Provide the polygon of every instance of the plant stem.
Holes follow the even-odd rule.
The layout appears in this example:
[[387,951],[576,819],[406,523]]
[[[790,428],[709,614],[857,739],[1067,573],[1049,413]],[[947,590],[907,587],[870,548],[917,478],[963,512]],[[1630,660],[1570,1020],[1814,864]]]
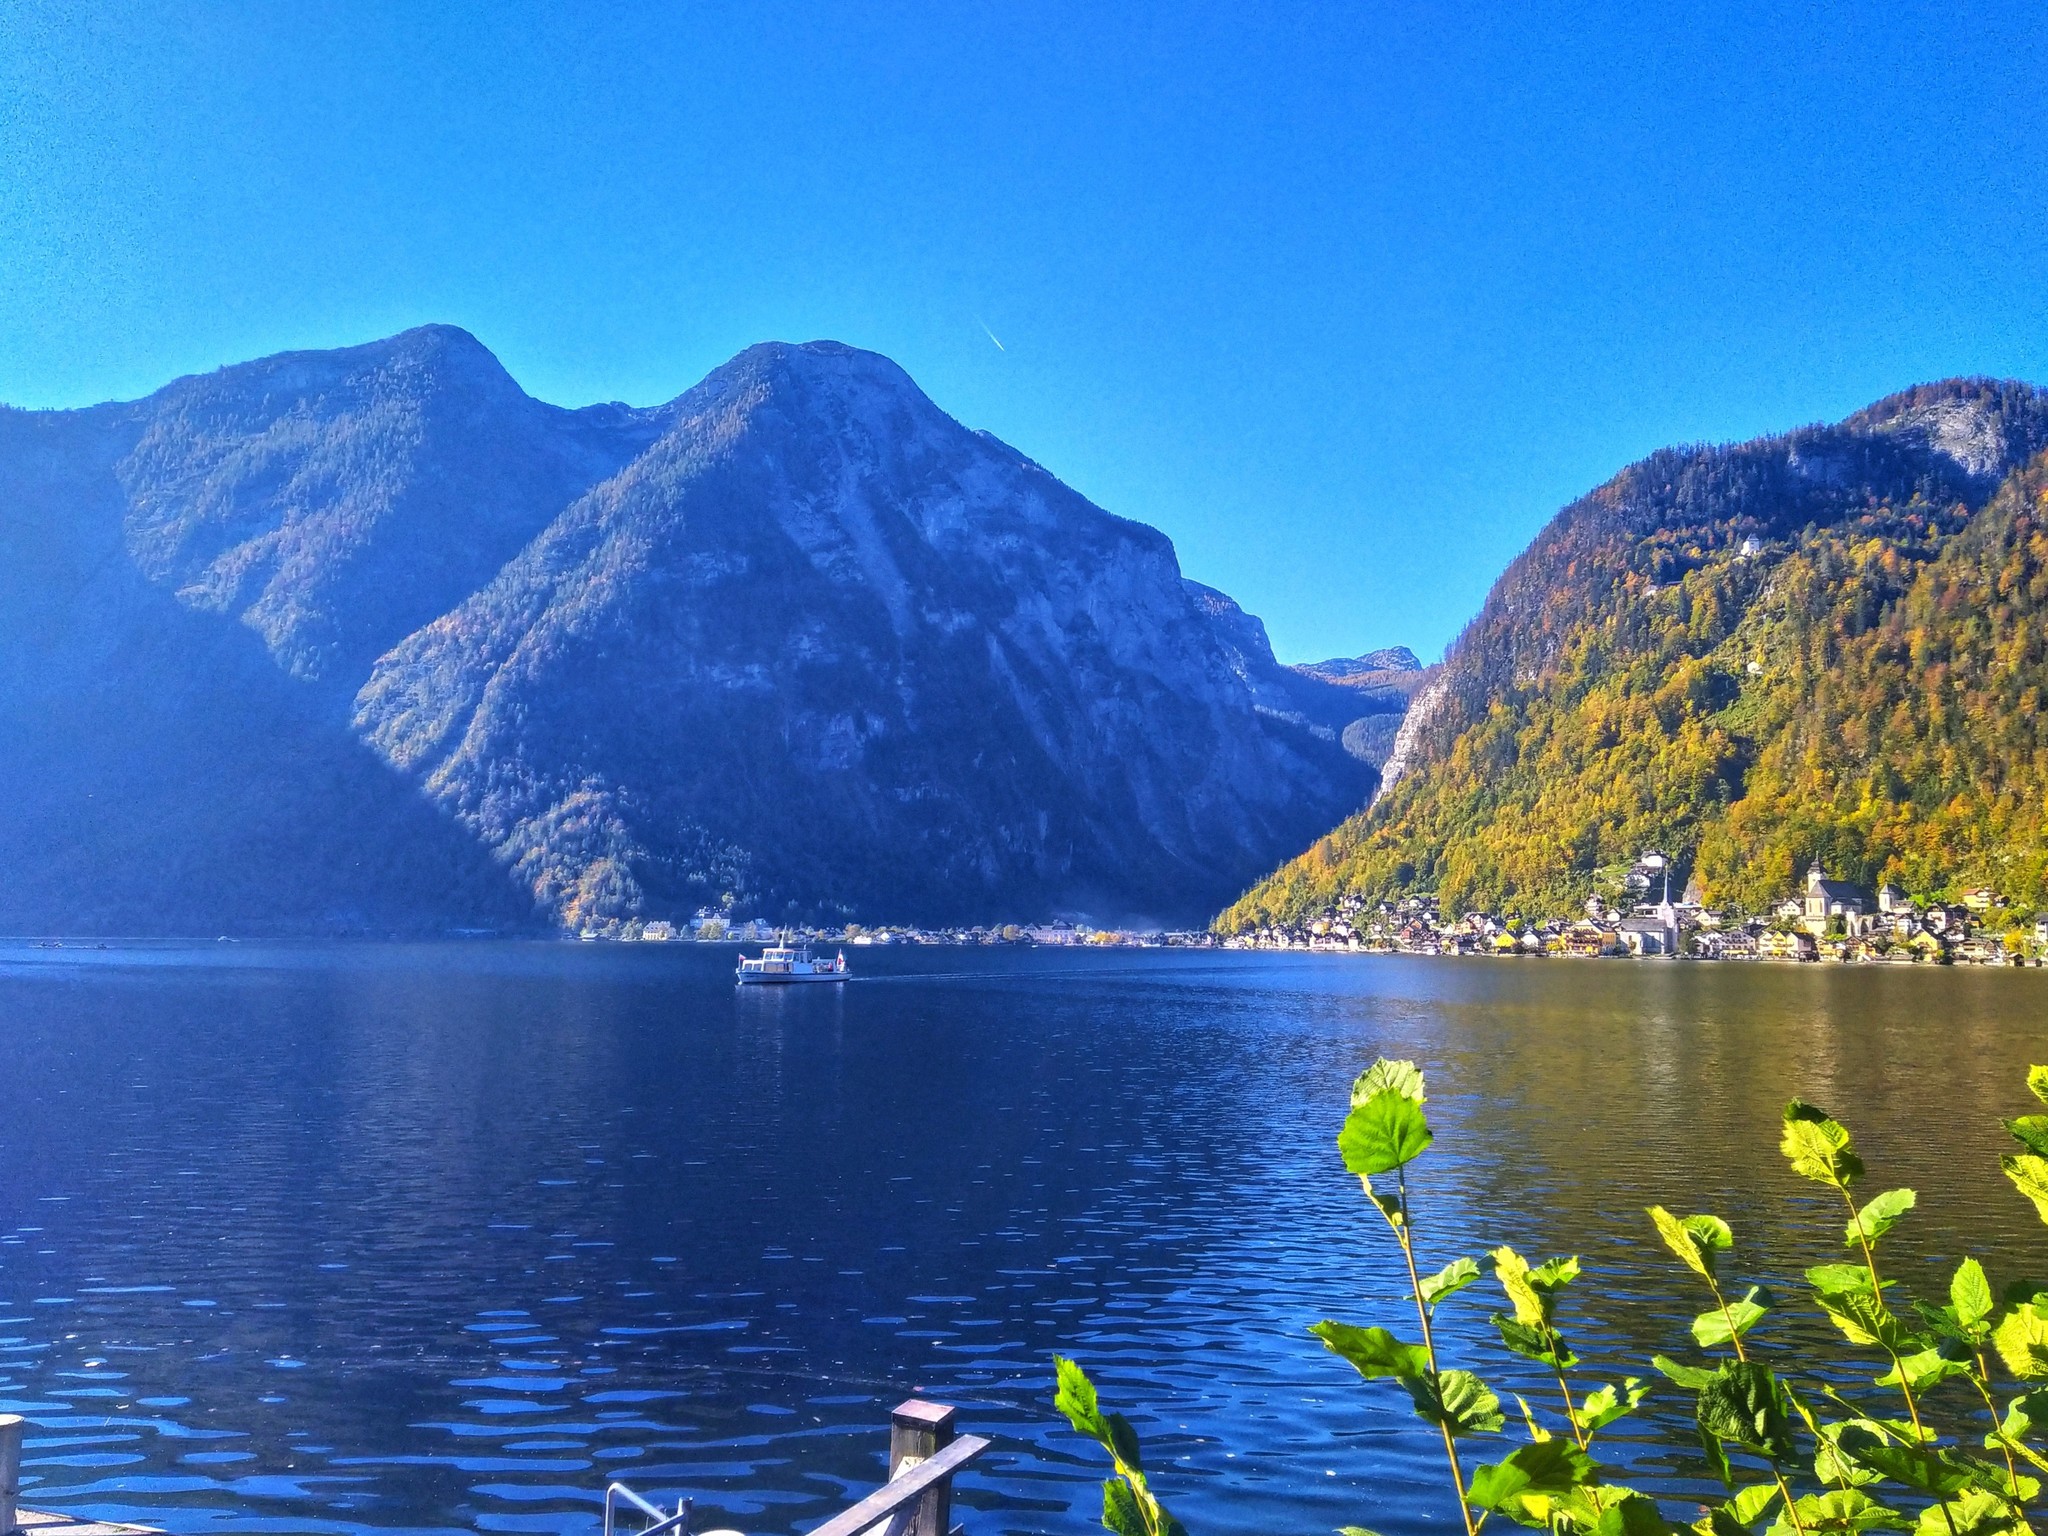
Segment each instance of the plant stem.
[[1796,1509],[1796,1502],[1792,1491],[1783,1473],[1774,1462],[1772,1466],[1774,1477],[1784,1501],[1786,1513],[1796,1532],[1803,1536],[1805,1529]]
[[[1983,1355],[1980,1351],[1974,1355],[1976,1370],[1969,1378],[1973,1387],[1977,1390],[1990,1418],[1995,1433],[1999,1431],[2000,1422],[1995,1404],[1988,1391],[1986,1384],[1986,1369]],[[2017,1493],[2017,1469],[2010,1447],[2000,1433],[1999,1444],[2008,1469],[2010,1489]]]
[[[1873,1296],[1881,1313],[1885,1310],[1881,1281],[1874,1257],[1874,1250],[1867,1236],[1854,1200],[1845,1184],[1836,1184],[1850,1213],[1850,1227],[1857,1239],[1873,1289]],[[1891,1345],[1879,1340],[1893,1366],[1910,1419],[1921,1446],[1928,1443],[1927,1432],[1922,1422],[1915,1398],[1898,1355]],[[1950,1536],[1958,1536],[1949,1502],[1945,1497],[1938,1500]]]
[[[1738,1361],[1746,1363],[1746,1354],[1740,1337],[1735,1328],[1730,1308],[1716,1279],[1710,1274],[1704,1278],[1729,1329],[1729,1340]],[[1799,1536],[1805,1536],[1805,1529],[1797,1511],[1794,1495],[1781,1469],[1773,1460],[1770,1465],[1785,1505],[1786,1515]]]
[[[1411,1296],[1414,1301],[1433,1385],[1440,1379],[1428,1308],[1424,1302],[1413,1251],[1413,1230],[1405,1179],[1405,1168],[1397,1172],[1401,1220],[1398,1225],[1388,1218],[1400,1245],[1411,1283]],[[1461,1467],[1450,1425],[1440,1417],[1439,1426],[1456,1496],[1467,1536],[1477,1536],[1477,1530],[1465,1492]],[[1439,1405],[1441,1409],[1441,1390],[1438,1386]]]
[[1729,1339],[1738,1362],[1746,1362],[1746,1354],[1740,1337],[1735,1328],[1731,1311],[1716,1280],[1710,1274],[1706,1279],[1710,1290],[1729,1330]]
[[[1566,1416],[1575,1439],[1582,1451],[1589,1450],[1589,1441],[1582,1428],[1562,1367],[1558,1366],[1553,1369],[1564,1402]],[[1556,1351],[1556,1338],[1552,1336],[1553,1357]]]

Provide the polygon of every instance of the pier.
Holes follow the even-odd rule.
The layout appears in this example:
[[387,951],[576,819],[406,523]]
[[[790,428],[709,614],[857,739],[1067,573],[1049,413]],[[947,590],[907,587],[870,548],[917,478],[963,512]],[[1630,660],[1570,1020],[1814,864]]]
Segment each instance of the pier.
[[[952,1520],[952,1483],[956,1473],[991,1448],[991,1442],[981,1436],[957,1434],[955,1407],[911,1398],[891,1411],[888,1459],[889,1479],[881,1487],[813,1530],[807,1536],[961,1536]],[[18,1504],[25,1419],[0,1414],[0,1536],[161,1536],[148,1527],[77,1519],[67,1514],[21,1509]],[[620,1508],[637,1511],[648,1523],[632,1536],[691,1536],[691,1506],[687,1499],[669,1514],[617,1481],[605,1489],[604,1536],[630,1536],[616,1522]],[[741,1536],[733,1531],[711,1531],[701,1536]]]

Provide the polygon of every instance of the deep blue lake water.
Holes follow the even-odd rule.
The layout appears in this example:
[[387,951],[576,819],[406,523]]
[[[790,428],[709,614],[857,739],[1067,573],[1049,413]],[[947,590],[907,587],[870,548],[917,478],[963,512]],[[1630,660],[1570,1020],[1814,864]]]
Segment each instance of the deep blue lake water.
[[[1369,1525],[1392,1535],[1450,1528],[1432,1445],[1392,1390],[1366,1386],[1302,1330],[1324,1315],[1406,1330],[1393,1252],[1332,1148],[1352,1075],[1381,1051],[1427,1067],[1438,1144],[1418,1168],[1418,1235],[1431,1264],[1499,1242],[1582,1255],[1591,1272],[1565,1309],[1593,1377],[1682,1344],[1694,1298],[1672,1292],[1640,1207],[1715,1208],[1734,1222],[1746,1267],[1786,1273],[1833,1256],[1841,1220],[1784,1170],[1775,1150],[1777,1108],[1796,1091],[1851,1121],[1878,1180],[1921,1190],[1898,1260],[1909,1283],[1932,1285],[1964,1234],[1990,1233],[1994,1279],[2048,1271],[2048,1233],[1997,1175],[1998,1115],[2024,1108],[2023,1067],[2048,1053],[2048,974],[1175,953],[859,949],[848,986],[735,994],[726,948],[482,944],[403,947],[0,948],[0,1408],[30,1417],[26,1502],[190,1531],[592,1531],[609,1477],[758,1536],[805,1530],[880,1478],[889,1407],[914,1391],[960,1405],[962,1425],[999,1443],[959,1491],[970,1533],[1095,1530],[1099,1466],[1051,1410],[1051,1354],[1075,1354],[1141,1426],[1158,1490],[1198,1536]],[[1485,1341],[1491,1281],[1446,1307],[1451,1350],[1500,1385],[1540,1390]]]

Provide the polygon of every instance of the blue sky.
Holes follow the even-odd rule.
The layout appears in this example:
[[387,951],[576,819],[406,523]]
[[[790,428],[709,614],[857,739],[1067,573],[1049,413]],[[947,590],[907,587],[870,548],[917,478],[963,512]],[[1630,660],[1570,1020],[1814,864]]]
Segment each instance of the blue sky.
[[1742,437],[1846,413],[1904,384],[1958,372],[2048,379],[2048,11],[2036,4],[1439,6],[494,4],[136,5],[0,0],[0,401],[43,407],[142,394],[174,376],[285,348],[351,343],[435,319],[475,331],[533,394],[562,403],[669,398],[750,341],[831,337],[891,354],[952,414],[1010,440],[1106,507],[1168,530],[1188,572],[1262,614],[1285,660],[1404,642],[1434,654],[1471,615],[1497,573],[1557,506],[1664,442]]

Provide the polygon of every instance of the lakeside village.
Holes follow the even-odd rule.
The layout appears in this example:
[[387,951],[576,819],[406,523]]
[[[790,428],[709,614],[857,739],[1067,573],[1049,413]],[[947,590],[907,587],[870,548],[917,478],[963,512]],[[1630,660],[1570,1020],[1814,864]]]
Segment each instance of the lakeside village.
[[[1663,958],[1915,964],[2048,965],[2048,917],[2019,911],[1990,888],[1966,891],[1959,902],[1915,900],[1893,884],[1873,891],[1829,878],[1820,863],[1808,868],[1804,889],[1762,916],[1739,917],[1703,906],[1691,890],[1675,902],[1670,898],[1668,860],[1649,852],[1626,874],[1618,901],[1591,896],[1578,919],[1523,920],[1473,912],[1445,918],[1433,898],[1410,898],[1369,909],[1361,898],[1348,897],[1314,917],[1226,938],[1210,932],[1103,929],[1063,922],[962,927],[777,927],[764,919],[738,920],[705,911],[686,923],[633,921],[607,930],[585,929],[583,940],[769,943],[784,940],[817,945],[996,945],[1214,948],[1431,955]],[[1660,900],[1646,900],[1662,880]]]
[[842,927],[778,926],[765,919],[735,919],[704,911],[685,924],[631,921],[606,931],[588,927],[577,936],[584,941],[707,942],[770,943],[786,941],[812,945],[991,945],[1179,947],[1222,948],[1224,940],[1206,931],[1103,929],[1062,920],[1039,924],[1000,924],[966,927],[927,928],[903,925],[871,927],[850,923]]
[[1263,928],[1225,941],[1228,947],[1438,955],[1520,955],[1918,964],[2040,965],[2048,962],[2048,917],[2023,913],[1989,888],[1967,890],[1959,902],[1917,901],[1893,884],[1873,892],[1829,877],[1818,861],[1808,869],[1804,889],[1779,903],[1768,915],[1741,917],[1702,906],[1693,890],[1678,902],[1670,900],[1668,860],[1649,852],[1628,872],[1625,895],[1645,898],[1663,877],[1661,900],[1608,901],[1596,894],[1587,900],[1583,917],[1569,920],[1521,921],[1475,912],[1446,919],[1432,900],[1413,898],[1371,910],[1353,896],[1298,924]]

